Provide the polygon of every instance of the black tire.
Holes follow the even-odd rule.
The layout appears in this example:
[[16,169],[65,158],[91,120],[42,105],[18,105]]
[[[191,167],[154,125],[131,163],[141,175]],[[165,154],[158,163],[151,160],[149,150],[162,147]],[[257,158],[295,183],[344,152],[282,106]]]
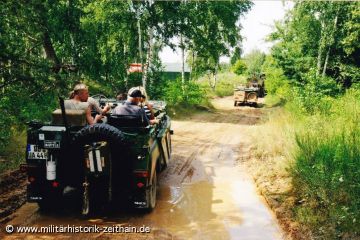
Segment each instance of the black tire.
[[147,190],[146,191],[146,198],[148,203],[148,207],[147,209],[149,212],[153,210],[156,206],[157,190],[157,171],[155,171],[152,179],[150,188]]
[[72,140],[72,144],[75,146],[84,145],[92,142],[103,141],[107,141],[111,143],[109,144],[117,144],[123,146],[124,144],[123,139],[124,141],[124,136],[122,132],[118,129],[110,125],[106,124],[93,124],[95,125],[90,125],[86,126],[76,133]]
[[[85,169],[83,161],[75,161],[82,158],[80,157],[83,153],[83,146],[95,142],[105,141],[109,143],[111,147],[111,154],[118,154],[124,147],[124,135],[119,129],[107,124],[93,124],[85,127],[75,134],[72,140],[72,147],[74,154],[77,159],[73,159],[73,162],[77,162],[76,167],[78,176],[74,178],[77,186],[85,193],[85,189],[82,185],[85,178]],[[103,177],[97,178],[90,177],[88,180],[87,200],[83,200],[82,207],[82,213],[84,216],[88,216],[94,213],[94,211],[99,210],[107,203],[107,199],[109,199],[108,192],[105,190],[109,188],[110,181],[110,177]],[[113,168],[115,164],[111,160],[111,165]],[[88,210],[84,212],[84,208]],[[73,174],[76,174],[75,170]]]
[[72,157],[67,162],[65,168],[67,175],[67,181],[69,185],[73,185],[73,186],[81,189],[84,178],[85,177],[78,173],[82,173],[84,169],[84,162],[78,160],[83,158],[83,149],[84,145],[93,143],[94,142],[106,141],[112,146],[117,146],[112,148],[112,152],[114,150],[115,153],[120,152],[124,147],[124,136],[122,132],[118,129],[110,125],[106,124],[95,124],[86,126],[76,133],[72,139],[71,148]]
[[237,106],[237,101],[234,101],[234,106]]

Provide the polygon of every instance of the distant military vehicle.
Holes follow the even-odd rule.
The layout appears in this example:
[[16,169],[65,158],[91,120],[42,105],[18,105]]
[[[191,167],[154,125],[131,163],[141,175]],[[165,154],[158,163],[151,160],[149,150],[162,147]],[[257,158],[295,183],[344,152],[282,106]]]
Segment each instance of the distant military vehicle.
[[265,90],[265,74],[261,74],[259,75],[254,75],[248,79],[247,87],[259,88],[258,89],[258,97],[264,97],[266,93]]
[[240,103],[241,104],[247,104],[255,106],[257,106],[257,102],[259,97],[264,97],[265,95],[265,83],[264,85],[265,76],[266,75],[262,74],[258,76],[254,75],[250,78],[248,78],[248,83],[244,86],[245,85],[238,86],[234,88],[234,106],[236,106]]
[[239,86],[234,89],[234,106],[236,106],[239,104],[237,103],[244,104],[248,104],[256,106],[257,105],[258,97],[258,88],[256,88],[252,87],[248,88],[244,86]]

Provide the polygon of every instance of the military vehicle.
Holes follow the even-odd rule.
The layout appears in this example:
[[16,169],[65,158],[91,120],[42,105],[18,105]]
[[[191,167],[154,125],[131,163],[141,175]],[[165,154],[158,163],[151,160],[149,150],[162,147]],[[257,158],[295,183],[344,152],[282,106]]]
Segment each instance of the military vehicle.
[[248,104],[256,106],[257,105],[258,97],[258,88],[256,88],[252,87],[248,88],[244,86],[239,86],[235,88],[234,89],[234,106],[236,106],[239,104]]
[[[52,210],[61,207],[64,198],[68,192],[74,191],[78,194],[79,210],[83,215],[88,215],[106,206],[111,206],[122,204],[135,208],[151,210],[156,207],[157,184],[158,174],[166,168],[170,161],[172,148],[171,143],[171,121],[166,112],[166,103],[161,101],[153,101],[153,107],[159,123],[155,125],[146,125],[143,118],[131,115],[119,115],[108,113],[106,123],[86,125],[85,112],[80,110],[65,110],[62,99],[61,109],[54,110],[51,123],[42,123],[34,121],[30,122],[27,134],[26,163],[21,165],[21,169],[27,172],[28,177],[27,198],[28,202],[37,202],[41,210]],[[100,104],[109,103],[115,106],[123,103],[114,99],[101,98]]]
[[239,104],[247,104],[255,106],[257,106],[257,102],[259,97],[264,97],[266,93],[265,90],[265,76],[266,75],[262,74],[258,76],[254,75],[250,78],[248,78],[248,83],[244,86],[238,86],[234,88],[234,106],[236,106]]

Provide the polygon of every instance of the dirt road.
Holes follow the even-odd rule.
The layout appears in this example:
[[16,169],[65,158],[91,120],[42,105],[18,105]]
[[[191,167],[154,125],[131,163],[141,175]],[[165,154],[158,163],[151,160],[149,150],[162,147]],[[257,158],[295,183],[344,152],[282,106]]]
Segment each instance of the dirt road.
[[[40,214],[36,205],[32,204],[26,204],[15,213],[12,219],[5,225],[26,226],[57,226],[64,225],[88,226],[96,224],[100,226],[147,226],[151,228],[151,233],[88,233],[26,234],[14,233],[5,235],[5,239],[25,238],[30,239],[69,239],[95,238],[104,239],[248,239],[283,239],[282,233],[273,215],[264,202],[258,195],[253,182],[242,166],[242,162],[246,161],[251,143],[250,135],[254,129],[254,125],[260,123],[263,109],[246,107],[234,107],[231,98],[214,99],[214,106],[218,109],[211,113],[198,114],[185,120],[179,121],[173,121],[173,148],[172,163],[161,175],[156,209],[151,214],[125,212],[119,212],[91,219],[84,219],[68,211],[61,214],[50,215]],[[0,229],[3,233],[4,226]]]

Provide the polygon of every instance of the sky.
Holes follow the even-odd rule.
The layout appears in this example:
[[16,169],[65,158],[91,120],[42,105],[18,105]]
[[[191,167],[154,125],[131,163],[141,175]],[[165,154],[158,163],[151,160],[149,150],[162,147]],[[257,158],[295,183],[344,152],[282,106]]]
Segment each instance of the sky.
[[[258,0],[253,2],[254,4],[250,12],[240,19],[240,22],[243,27],[240,33],[244,37],[243,44],[243,48],[244,54],[248,53],[252,50],[257,48],[266,53],[268,53],[272,44],[265,42],[265,39],[268,34],[272,32],[274,21],[282,19],[285,15],[286,9],[290,9],[293,5],[293,2],[277,0],[277,1],[262,0]],[[165,47],[160,53],[160,57],[163,63],[169,62],[181,62],[181,58],[180,51],[174,52],[168,47]],[[219,60],[222,62],[228,62],[230,58],[223,57]],[[178,41],[174,38],[174,42]]]

